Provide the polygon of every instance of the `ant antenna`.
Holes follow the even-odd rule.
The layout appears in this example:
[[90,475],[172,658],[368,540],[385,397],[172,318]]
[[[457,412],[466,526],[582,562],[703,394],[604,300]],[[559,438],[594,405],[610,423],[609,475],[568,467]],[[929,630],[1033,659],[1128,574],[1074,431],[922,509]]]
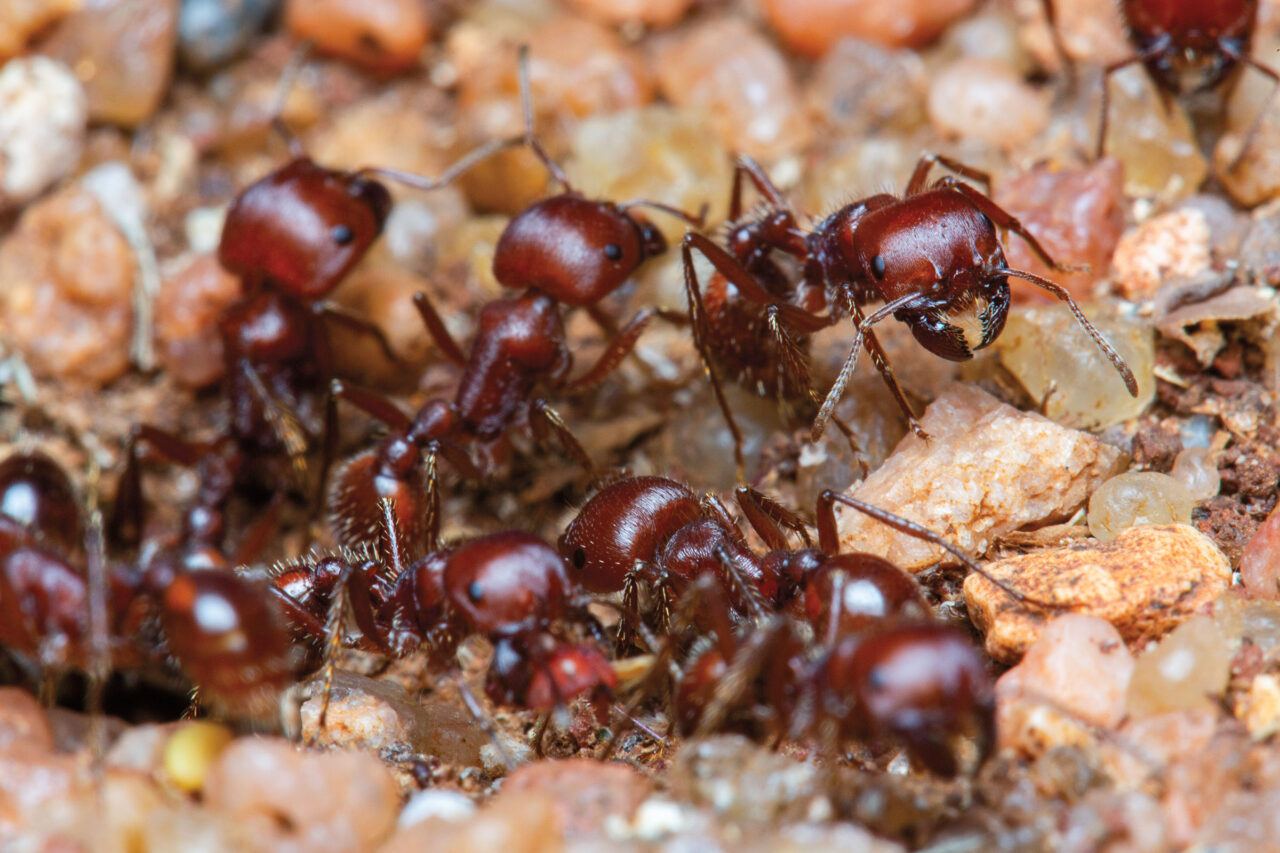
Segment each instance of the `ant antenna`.
[[291,157],[297,159],[305,156],[305,149],[300,140],[284,121],[283,115],[288,96],[302,69],[310,55],[313,44],[312,40],[303,40],[297,46],[286,63],[278,80],[270,111],[272,128],[284,141]]
[[697,229],[704,229],[710,205],[706,202],[701,205],[696,215],[691,214],[677,207],[660,202],[642,199],[640,200],[633,200],[617,206],[618,210],[624,212],[634,207],[645,207],[666,213],[682,220]]
[[521,103],[525,132],[525,140],[556,181],[561,184],[565,192],[572,192],[572,187],[562,168],[551,158],[534,132],[534,118],[530,66],[530,46],[526,43],[520,45],[518,51],[518,75]]
[[1131,369],[1110,343],[1086,317],[1066,289],[1050,280],[1029,272],[1010,268],[1001,270],[999,274],[1010,275],[1025,280],[1049,292],[1065,303],[1077,321],[1092,338],[1098,347],[1110,360],[1120,375],[1130,395],[1134,397],[1138,397],[1138,383]]
[[91,456],[87,485],[88,513],[85,542],[88,590],[88,611],[89,645],[87,663],[88,681],[86,703],[90,721],[88,738],[92,756],[92,772],[100,787],[105,769],[105,727],[102,715],[103,693],[110,669],[110,644],[108,634],[107,575],[102,515],[98,505],[98,482],[100,470]]

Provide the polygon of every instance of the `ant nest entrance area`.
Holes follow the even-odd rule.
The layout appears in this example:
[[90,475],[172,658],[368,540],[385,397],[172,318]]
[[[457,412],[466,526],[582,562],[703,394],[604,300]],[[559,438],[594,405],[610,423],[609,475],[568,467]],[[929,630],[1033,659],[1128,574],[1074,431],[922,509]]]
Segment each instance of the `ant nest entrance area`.
[[0,818],[0,850],[867,850],[1270,850],[1280,833],[1280,310],[1280,178],[1279,25],[1258,3],[810,0],[477,0],[55,0],[0,8]]

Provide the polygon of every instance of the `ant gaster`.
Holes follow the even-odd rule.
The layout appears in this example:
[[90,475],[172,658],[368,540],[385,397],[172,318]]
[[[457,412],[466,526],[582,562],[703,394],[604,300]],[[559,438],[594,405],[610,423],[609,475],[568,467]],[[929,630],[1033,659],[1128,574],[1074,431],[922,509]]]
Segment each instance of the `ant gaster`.
[[[739,295],[766,312],[768,329],[781,361],[794,380],[806,380],[803,349],[793,335],[808,335],[834,323],[840,310],[850,312],[856,331],[853,345],[813,424],[813,440],[820,436],[855,369],[859,351],[864,345],[911,427],[918,435],[925,436],[872,328],[890,316],[907,324],[917,341],[933,354],[955,361],[971,359],[975,351],[991,344],[1004,328],[1010,302],[1009,277],[1022,278],[1061,299],[1121,375],[1130,393],[1137,394],[1137,383],[1129,367],[1060,285],[1032,273],[1008,268],[996,229],[1014,231],[1051,268],[1065,272],[1073,268],[1055,262],[1022,223],[977,189],[948,175],[929,185],[930,168],[937,162],[963,177],[990,185],[989,176],[949,158],[927,154],[918,162],[902,198],[883,193],[846,205],[806,232],[799,228],[763,169],[745,157],[736,166],[735,194],[744,174],[767,200],[769,213],[755,221],[730,227],[730,252],[700,234],[687,233],[682,247],[688,300],[698,347],[735,440],[735,456],[742,469],[741,437],[720,388],[712,330],[718,307],[705,301],[693,265],[692,250],[701,252]],[[803,282],[778,293],[780,270],[769,256],[777,250],[802,263]],[[861,306],[876,301],[884,304],[866,316]],[[814,314],[815,306],[826,304],[827,315]]]

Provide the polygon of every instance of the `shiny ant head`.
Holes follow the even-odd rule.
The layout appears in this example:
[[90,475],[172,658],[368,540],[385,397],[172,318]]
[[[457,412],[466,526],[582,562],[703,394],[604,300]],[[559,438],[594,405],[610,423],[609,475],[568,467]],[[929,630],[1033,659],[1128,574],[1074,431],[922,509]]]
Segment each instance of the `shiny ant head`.
[[71,553],[82,547],[84,533],[78,497],[68,475],[52,458],[39,451],[19,452],[12,454],[0,463],[0,537],[34,541],[47,545],[60,553]]
[[511,531],[489,535],[457,547],[449,555],[443,570],[444,591],[450,608],[459,619],[461,628],[493,637],[534,627],[561,616],[565,608],[569,583],[563,562],[555,550],[538,538],[526,533]]
[[297,159],[248,187],[230,204],[219,248],[219,261],[231,272],[255,282],[268,281],[296,298],[314,300],[330,293],[378,238],[391,208],[391,195],[381,183],[354,173],[326,169],[305,158]]
[[494,255],[493,274],[502,285],[512,288],[536,288],[562,304],[579,307],[593,305],[622,285],[646,259],[665,250],[667,241],[653,225],[610,202],[589,200],[574,193],[564,193],[534,204],[512,219],[500,237]]
[[888,618],[929,618],[931,611],[916,581],[900,568],[877,556],[863,553],[831,555],[807,579],[804,589],[804,608],[806,617],[821,637],[824,631],[835,637],[852,635]]

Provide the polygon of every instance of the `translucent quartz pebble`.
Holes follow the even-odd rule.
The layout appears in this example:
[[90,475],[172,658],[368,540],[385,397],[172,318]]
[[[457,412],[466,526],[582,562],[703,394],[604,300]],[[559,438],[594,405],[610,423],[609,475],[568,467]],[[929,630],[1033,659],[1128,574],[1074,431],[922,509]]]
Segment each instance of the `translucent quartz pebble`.
[[1054,306],[1013,309],[1002,334],[992,346],[1005,368],[1017,378],[1033,400],[1042,401],[1045,416],[1067,426],[1096,428],[1116,424],[1139,415],[1155,397],[1154,369],[1155,353],[1152,330],[1129,320],[1090,318],[1126,362],[1138,380],[1138,397],[1130,396],[1117,370],[1064,306]]
[[759,6],[784,43],[793,51],[810,56],[820,56],[842,37],[855,37],[893,47],[920,47],[932,40],[954,20],[968,13],[975,4],[972,0],[764,0]]
[[1216,462],[1216,454],[1204,448],[1194,447],[1182,450],[1175,458],[1170,475],[1181,483],[1195,501],[1202,501],[1217,496],[1220,488],[1220,478]]
[[1194,193],[1207,175],[1207,165],[1195,141],[1191,124],[1183,107],[1174,101],[1166,109],[1143,67],[1134,65],[1109,76],[1110,107],[1105,153],[1118,158],[1124,165],[1127,194],[1137,196],[1161,196],[1167,198],[1179,198]]
[[1018,148],[1036,136],[1049,121],[1049,101],[1043,93],[1026,84],[1011,66],[997,60],[978,57],[967,57],[955,61],[937,70],[933,75],[928,97],[928,115],[935,129],[948,137],[975,138],[1007,150]]
[[196,388],[206,386],[218,380],[223,374],[223,348],[217,321],[223,310],[241,296],[240,280],[227,272],[212,254],[199,254],[180,259],[166,272],[155,304],[154,327],[158,359],[172,377],[185,386]]
[[1230,671],[1231,653],[1226,638],[1212,619],[1206,616],[1195,616],[1171,632],[1156,647],[1139,656],[1130,682],[1127,705],[1131,716],[1145,716],[1163,712],[1196,708],[1207,705],[1225,690]]
[[1223,634],[1234,642],[1246,639],[1265,653],[1275,656],[1280,648],[1280,605],[1272,601],[1256,600],[1234,593],[1221,596],[1214,604],[1213,616]]
[[1093,536],[1104,542],[1111,541],[1123,530],[1133,526],[1190,523],[1192,509],[1195,501],[1184,485],[1169,475],[1153,472],[1130,472],[1112,478],[1101,485],[1089,499],[1088,524]]
[[[905,132],[918,128],[925,120],[925,97],[929,81],[924,66],[916,52],[908,50],[894,50],[861,40],[845,39],[837,43],[815,67],[813,75],[805,89],[805,99],[808,106],[820,119],[843,137],[854,138],[875,132],[882,136],[888,130]],[[912,150],[907,156],[917,156]]]
[[1266,519],[1246,546],[1241,557],[1240,568],[1242,584],[1251,597],[1272,600],[1280,600],[1280,508],[1276,508]]
[[42,56],[10,60],[0,71],[0,207],[30,199],[73,170],[79,160],[86,131],[87,109],[85,94],[78,80],[65,65]]
[[291,33],[300,39],[310,39],[320,51],[370,68],[387,71],[404,69],[413,65],[431,33],[427,5],[411,0],[291,0],[285,8],[285,23]]

